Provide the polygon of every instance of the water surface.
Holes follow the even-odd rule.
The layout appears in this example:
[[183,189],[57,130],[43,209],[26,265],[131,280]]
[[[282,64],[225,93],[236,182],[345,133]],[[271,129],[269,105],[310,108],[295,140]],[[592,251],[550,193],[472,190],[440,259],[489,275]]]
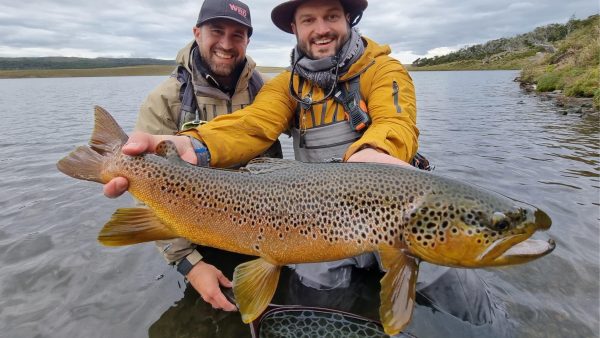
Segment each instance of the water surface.
[[[249,334],[237,315],[211,310],[191,289],[186,289],[182,278],[164,262],[152,244],[118,248],[101,247],[96,240],[97,233],[116,208],[131,206],[131,198],[127,196],[112,201],[103,197],[100,185],[71,179],[56,171],[55,162],[78,145],[86,143],[91,132],[93,104],[103,105],[127,131],[132,129],[139,105],[150,90],[162,81],[164,77],[109,77],[104,78],[32,79],[0,80],[0,233],[0,332],[7,337],[242,337]],[[522,92],[513,80],[515,72],[424,72],[412,74],[417,91],[421,150],[435,164],[437,173],[470,182],[540,207],[553,218],[553,226],[546,235],[556,239],[557,249],[549,256],[529,264],[509,268],[476,270],[497,299],[503,317],[500,325],[506,329],[488,331],[419,305],[408,331],[420,337],[450,336],[593,337],[599,334],[599,292],[600,128],[598,118],[562,114],[552,103]],[[287,158],[291,156],[291,140],[282,137]],[[375,287],[365,289],[366,298],[378,298]],[[366,311],[376,316],[375,308]]]

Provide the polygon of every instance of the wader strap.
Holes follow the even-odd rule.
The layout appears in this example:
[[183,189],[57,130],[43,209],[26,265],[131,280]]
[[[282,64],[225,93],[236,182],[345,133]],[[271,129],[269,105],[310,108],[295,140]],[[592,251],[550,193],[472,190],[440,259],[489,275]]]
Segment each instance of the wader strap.
[[252,75],[249,81],[249,85],[248,87],[249,93],[250,103],[252,103],[257,94],[260,90],[264,84],[264,82],[261,76],[257,71],[253,71]]
[[177,69],[177,79],[181,84],[180,91],[180,95],[181,107],[179,117],[177,123],[178,128],[181,128],[181,125],[184,121],[185,116],[191,113],[195,114],[195,122],[200,123],[200,119],[197,107],[197,102],[191,75],[183,65],[179,65]]
[[[185,121],[186,116],[193,114],[194,116],[193,124],[198,125],[201,123],[196,96],[190,72],[183,66],[179,65],[177,68],[176,78],[181,84],[179,96],[180,97],[181,107],[179,117],[177,123],[178,128],[181,129],[182,125]],[[249,80],[248,86],[249,96],[249,102],[252,103],[257,94],[264,84],[262,77],[257,71],[253,70],[252,74]],[[212,115],[216,115],[216,112]]]

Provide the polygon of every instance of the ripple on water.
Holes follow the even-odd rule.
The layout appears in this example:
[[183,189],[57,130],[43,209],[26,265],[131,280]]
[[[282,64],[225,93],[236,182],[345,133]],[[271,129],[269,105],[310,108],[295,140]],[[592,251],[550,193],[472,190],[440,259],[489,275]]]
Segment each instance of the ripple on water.
[[10,265],[19,263],[24,264],[28,261],[36,257],[52,250],[54,246],[51,237],[48,235],[37,233],[31,233],[16,240],[11,243],[0,245],[0,260],[3,264],[4,267]]

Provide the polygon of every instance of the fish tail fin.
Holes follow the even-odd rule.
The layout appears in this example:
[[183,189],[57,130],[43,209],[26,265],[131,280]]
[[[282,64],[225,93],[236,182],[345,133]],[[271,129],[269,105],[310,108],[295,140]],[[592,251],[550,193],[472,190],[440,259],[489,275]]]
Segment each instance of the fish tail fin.
[[108,112],[99,106],[95,106],[95,123],[91,138],[89,142],[89,146],[81,146],[76,149],[57,163],[57,168],[62,172],[69,176],[80,179],[104,183],[101,176],[104,162],[107,158],[114,154],[128,139],[127,135]]
[[98,239],[100,243],[106,246],[123,246],[153,241],[175,238],[179,236],[163,223],[160,220],[152,210],[145,208],[121,208],[116,210],[109,222],[107,222],[99,234]]
[[281,267],[270,263],[260,257],[259,259],[243,263],[237,266],[234,272],[233,281],[233,287],[235,298],[239,304],[239,309],[244,323],[249,323],[256,319],[268,306],[276,290],[280,274]]

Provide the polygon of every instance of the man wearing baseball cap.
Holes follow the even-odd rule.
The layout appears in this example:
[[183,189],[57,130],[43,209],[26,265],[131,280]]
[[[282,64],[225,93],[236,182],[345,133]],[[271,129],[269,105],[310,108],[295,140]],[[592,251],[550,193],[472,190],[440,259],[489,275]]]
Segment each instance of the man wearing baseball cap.
[[[418,146],[418,130],[416,126],[416,100],[412,80],[400,62],[389,56],[391,49],[361,35],[354,26],[359,22],[368,4],[366,0],[289,0],[275,7],[271,14],[272,22],[283,31],[296,36],[297,44],[292,51],[290,68],[265,84],[253,104],[227,116],[219,117],[203,125],[180,132],[178,136],[154,136],[138,133],[132,134],[129,141],[135,144],[123,148],[124,152],[131,155],[153,150],[154,145],[167,138],[176,143],[183,159],[196,165],[205,160],[192,154],[208,154],[210,166],[225,168],[246,163],[269,148],[285,130],[290,130],[294,140],[294,151],[297,161],[320,162],[335,159],[352,162],[373,162],[406,165],[415,157]],[[324,289],[348,286],[350,280],[352,267],[378,266],[373,253],[334,262],[298,265],[294,267],[304,285]],[[128,184],[125,178],[116,178],[107,184],[104,191],[107,196],[114,197],[125,191]],[[313,222],[318,219],[318,215],[307,216],[298,214],[296,219],[301,220],[301,228],[318,227]],[[416,278],[415,261],[407,265],[404,278]],[[311,183],[313,177],[306,177],[307,184]],[[341,238],[353,234],[340,234]],[[322,205],[325,213],[328,206]]]
[[[193,29],[194,40],[181,49],[176,58],[177,66],[171,76],[150,93],[141,107],[136,124],[136,131],[154,134],[175,134],[181,130],[190,128],[219,115],[228,114],[251,103],[263,83],[262,77],[255,69],[255,62],[245,54],[253,30],[250,10],[246,4],[237,0],[205,0],[202,5],[197,22]],[[177,270],[186,277],[190,283],[212,307],[235,311],[235,306],[225,299],[219,288],[219,284],[231,288],[231,282],[214,266],[205,262],[196,245],[182,238],[172,240],[158,241],[157,245],[167,261],[177,266]],[[277,142],[266,156],[280,155],[281,149]]]

